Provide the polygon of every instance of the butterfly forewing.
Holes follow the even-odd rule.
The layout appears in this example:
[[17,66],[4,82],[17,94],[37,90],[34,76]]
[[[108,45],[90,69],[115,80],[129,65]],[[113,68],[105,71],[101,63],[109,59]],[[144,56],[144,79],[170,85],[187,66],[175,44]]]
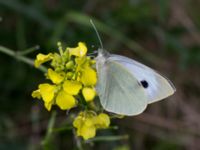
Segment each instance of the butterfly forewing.
[[118,114],[125,115],[135,115],[139,114],[144,111],[147,105],[147,96],[144,89],[143,88],[136,78],[131,74],[131,72],[120,63],[111,59],[108,58],[104,64],[103,65],[102,64],[100,69],[97,68],[98,72],[98,78],[99,76],[97,87],[97,91],[99,95],[101,103],[105,110]]
[[148,83],[148,87],[145,88],[145,91],[148,97],[148,103],[152,103],[167,97],[171,95],[175,92],[175,89],[172,83],[165,77],[161,75],[152,69],[136,61],[126,57],[118,55],[111,55],[109,59],[116,62],[120,63],[122,65],[131,72],[131,73],[138,81],[139,82],[144,81]]

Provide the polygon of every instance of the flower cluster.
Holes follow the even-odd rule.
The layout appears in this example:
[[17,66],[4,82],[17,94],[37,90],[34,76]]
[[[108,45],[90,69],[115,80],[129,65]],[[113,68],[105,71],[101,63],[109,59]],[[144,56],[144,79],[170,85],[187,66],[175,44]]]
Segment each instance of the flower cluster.
[[76,129],[77,127],[77,135],[80,136],[81,136],[86,140],[95,136],[96,134],[96,129],[102,128],[106,128],[109,127],[110,123],[110,120],[108,115],[104,113],[100,113],[99,115],[96,115],[96,113],[92,111],[83,111],[85,112],[80,112],[78,116],[75,119],[73,123],[73,125]]
[[[37,55],[35,62],[35,67],[39,67],[42,64],[46,62],[50,62],[50,66],[47,70],[47,72],[45,75],[48,80],[50,80],[50,83],[45,83],[39,84],[38,89],[32,92],[32,97],[35,98],[42,99],[44,103],[45,108],[49,111],[52,109],[52,105],[56,105],[62,110],[68,110],[77,106],[84,100],[86,104],[94,100],[96,95],[95,86],[97,82],[97,76],[95,68],[95,60],[85,54],[87,54],[87,48],[85,44],[81,42],[79,42],[77,47],[73,48],[67,47],[64,51],[60,42],[58,45],[59,53],[50,53],[46,55],[41,53]],[[80,113],[75,119],[73,123],[74,127],[77,128],[77,135],[81,136],[85,139],[87,139],[95,136],[96,129],[108,127],[110,122],[108,115],[102,113],[98,115],[93,111],[85,111]]]
[[78,96],[81,91],[86,102],[92,101],[96,94],[94,87],[97,81],[97,77],[95,69],[92,67],[95,61],[86,56],[87,48],[83,42],[79,42],[78,47],[74,48],[67,48],[64,52],[59,42],[58,42],[60,54],[56,53],[50,53],[46,55],[42,54],[38,54],[35,61],[35,67],[39,67],[42,64],[48,61],[51,61],[51,68],[49,68],[46,75],[47,79],[50,79],[52,83],[44,83],[39,85],[37,90],[32,92],[32,97],[42,99],[47,110],[51,110],[52,105],[56,104],[63,110],[67,110],[75,107],[78,103]]

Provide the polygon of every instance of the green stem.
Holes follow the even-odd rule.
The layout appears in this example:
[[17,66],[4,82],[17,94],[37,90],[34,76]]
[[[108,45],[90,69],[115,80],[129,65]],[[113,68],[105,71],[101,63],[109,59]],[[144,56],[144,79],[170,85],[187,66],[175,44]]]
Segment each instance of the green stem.
[[96,137],[86,141],[86,143],[94,142],[103,141],[112,141],[125,140],[129,138],[129,136],[127,135],[123,135],[119,136],[102,136]]
[[73,129],[73,133],[75,138],[76,145],[78,149],[79,150],[85,150],[83,148],[81,139],[76,135],[76,133],[75,129]]
[[[5,47],[1,46],[0,47],[0,52],[1,52],[10,56],[14,58],[27,64],[31,66],[34,66],[34,60],[31,59],[21,55],[19,53]],[[44,66],[40,66],[38,69],[44,72],[48,71],[47,70]]]
[[74,128],[72,126],[68,126],[68,127],[55,128],[54,127],[53,132],[60,132],[68,130],[72,130]]
[[51,115],[51,117],[48,124],[48,127],[46,135],[43,141],[42,140],[42,144],[44,147],[48,147],[48,145],[52,137],[53,129],[55,123],[56,117],[56,111],[53,111]]
[[102,129],[100,130],[118,130],[120,128],[117,126],[109,126],[108,128]]

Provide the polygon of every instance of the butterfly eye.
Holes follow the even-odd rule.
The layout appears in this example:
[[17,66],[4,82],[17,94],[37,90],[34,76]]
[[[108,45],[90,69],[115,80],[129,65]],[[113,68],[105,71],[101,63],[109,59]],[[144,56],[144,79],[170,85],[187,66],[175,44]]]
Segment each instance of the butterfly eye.
[[144,88],[148,88],[149,85],[147,81],[145,80],[144,80],[140,81],[140,82]]

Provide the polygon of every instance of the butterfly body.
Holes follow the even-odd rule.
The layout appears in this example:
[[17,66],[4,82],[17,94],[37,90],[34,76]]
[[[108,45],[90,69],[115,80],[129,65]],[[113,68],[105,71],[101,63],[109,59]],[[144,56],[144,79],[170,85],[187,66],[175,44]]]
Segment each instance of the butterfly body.
[[166,78],[156,72],[152,69],[136,61],[126,57],[118,55],[110,54],[104,50],[100,49],[97,57],[96,58],[96,65],[98,77],[98,82],[96,87],[98,95],[99,95],[101,104],[105,110],[118,114],[123,115],[136,115],[142,113],[150,102],[151,103],[158,101],[171,95],[176,91],[172,83]]

